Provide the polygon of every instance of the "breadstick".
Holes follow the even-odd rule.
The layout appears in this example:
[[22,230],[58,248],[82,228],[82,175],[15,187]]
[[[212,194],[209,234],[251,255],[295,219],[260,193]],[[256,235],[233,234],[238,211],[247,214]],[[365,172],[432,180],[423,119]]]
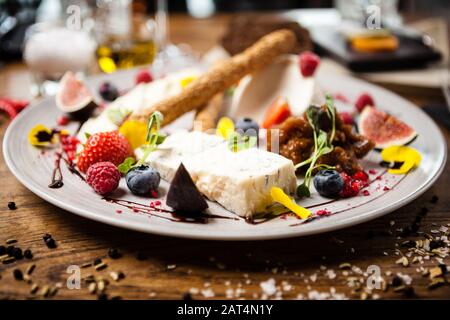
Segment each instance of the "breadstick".
[[223,99],[223,93],[218,93],[210,100],[204,108],[198,109],[195,117],[194,122],[193,131],[200,131],[204,132],[211,129],[215,128],[218,117],[222,107]]
[[278,56],[288,52],[292,49],[296,42],[295,34],[289,30],[284,29],[270,33],[262,38],[242,53],[238,54],[214,67],[210,70],[193,81],[179,94],[163,100],[148,108],[133,113],[130,118],[135,120],[146,121],[151,114],[155,111],[160,111],[164,116],[164,120],[163,125],[170,123],[185,113],[199,108],[207,103],[216,94],[224,91],[229,87],[236,83],[246,75],[257,71],[270,63]]

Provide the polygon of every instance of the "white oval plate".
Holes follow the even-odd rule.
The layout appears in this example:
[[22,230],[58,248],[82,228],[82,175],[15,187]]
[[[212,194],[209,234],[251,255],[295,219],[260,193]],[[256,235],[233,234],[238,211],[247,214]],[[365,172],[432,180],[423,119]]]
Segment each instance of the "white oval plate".
[[[395,94],[372,84],[346,76],[318,73],[318,83],[328,92],[341,93],[353,101],[363,92],[368,92],[374,97],[378,107],[399,117],[414,127],[419,135],[411,146],[418,149],[423,157],[420,167],[406,176],[393,176],[386,174],[379,180],[373,179],[383,171],[378,165],[379,155],[375,150],[367,158],[364,164],[365,168],[373,168],[378,172],[370,176],[374,181],[369,188],[369,194],[316,206],[326,201],[315,193],[312,198],[300,203],[315,212],[321,208],[337,214],[320,218],[304,224],[294,217],[280,218],[256,225],[249,224],[242,220],[212,219],[206,224],[196,224],[170,221],[137,213],[104,200],[92,191],[89,186],[67,171],[64,165],[61,166],[64,178],[64,186],[59,189],[51,189],[47,187],[54,164],[52,153],[43,154],[27,142],[27,132],[39,122],[49,127],[54,127],[59,113],[53,99],[48,99],[27,108],[12,122],[6,133],[3,144],[4,157],[9,168],[19,181],[38,196],[59,207],[89,219],[123,228],[163,235],[189,238],[223,240],[260,240],[301,236],[325,232],[358,224],[386,214],[412,201],[426,191],[436,180],[444,168],[447,150],[444,138],[437,126],[422,110]],[[134,72],[121,72],[111,75],[105,75],[91,79],[90,83],[94,88],[98,88],[98,84],[106,79],[124,88],[132,86]],[[129,193],[122,180],[121,185],[113,196],[119,198],[124,198],[142,203],[149,203],[149,199],[136,198]],[[216,204],[210,202],[210,211],[217,214],[232,215]],[[167,191],[168,183],[162,183],[162,195]],[[119,215],[118,210],[123,210]]]

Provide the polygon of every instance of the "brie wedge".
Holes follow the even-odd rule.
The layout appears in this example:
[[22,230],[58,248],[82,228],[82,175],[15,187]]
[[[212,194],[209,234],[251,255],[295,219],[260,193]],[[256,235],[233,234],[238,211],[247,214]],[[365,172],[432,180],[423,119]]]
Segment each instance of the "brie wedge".
[[[230,151],[226,143],[221,137],[198,132],[181,132],[169,136],[164,143],[159,146],[158,150],[150,154],[146,162],[159,171],[163,179],[170,181],[181,162],[185,165],[197,187],[207,198],[220,204],[226,209],[244,217],[249,217],[256,213],[264,212],[267,207],[273,202],[270,193],[270,188],[274,186],[280,187],[287,193],[294,193],[296,186],[296,179],[294,166],[292,161],[274,153],[254,148],[237,152]],[[138,157],[143,154],[139,151]]]

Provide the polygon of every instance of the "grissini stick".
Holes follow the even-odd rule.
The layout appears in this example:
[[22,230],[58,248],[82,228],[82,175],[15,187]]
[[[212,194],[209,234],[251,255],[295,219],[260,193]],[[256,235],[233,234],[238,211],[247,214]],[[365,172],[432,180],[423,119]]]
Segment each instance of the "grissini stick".
[[194,120],[193,131],[200,131],[204,132],[211,129],[215,128],[222,106],[223,102],[223,93],[218,93],[210,100],[204,108],[198,109]]
[[148,117],[155,111],[160,111],[164,116],[164,120],[163,125],[168,124],[187,112],[194,110],[203,106],[218,93],[222,92],[237,82],[246,75],[257,71],[269,64],[279,55],[289,52],[293,47],[297,41],[294,33],[290,30],[283,29],[271,33],[263,37],[253,45],[244,51],[217,65],[210,70],[191,82],[181,93],[163,100],[148,108],[131,113],[130,119],[143,121],[147,121]]

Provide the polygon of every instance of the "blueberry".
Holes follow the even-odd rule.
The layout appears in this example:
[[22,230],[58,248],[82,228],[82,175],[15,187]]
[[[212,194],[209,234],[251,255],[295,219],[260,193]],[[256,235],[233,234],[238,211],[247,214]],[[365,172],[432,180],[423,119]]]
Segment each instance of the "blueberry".
[[314,185],[316,189],[320,195],[329,198],[333,198],[337,196],[343,188],[344,182],[342,176],[335,170],[321,170],[315,175],[314,180]]
[[100,87],[99,89],[99,93],[104,100],[109,101],[114,101],[119,95],[118,89],[112,84],[108,82],[104,82]]
[[235,129],[237,130],[241,130],[245,135],[252,136],[258,136],[259,129],[259,125],[253,120],[250,118],[243,118],[238,120],[235,124]]
[[125,178],[128,187],[133,194],[140,195],[149,195],[153,191],[157,191],[160,181],[160,174],[155,169],[145,165],[141,165],[132,169],[127,173]]

